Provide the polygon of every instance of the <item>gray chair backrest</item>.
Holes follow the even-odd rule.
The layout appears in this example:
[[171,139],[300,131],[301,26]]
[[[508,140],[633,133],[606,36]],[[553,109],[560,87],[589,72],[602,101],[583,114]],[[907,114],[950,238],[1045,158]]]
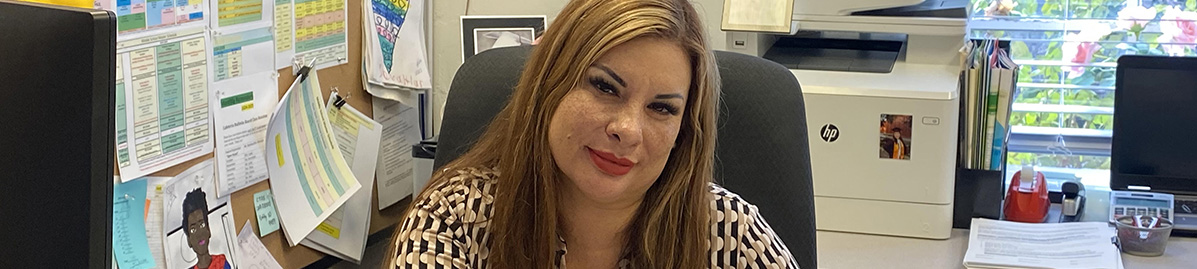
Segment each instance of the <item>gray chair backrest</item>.
[[[722,94],[716,150],[715,181],[759,208],[761,214],[787,246],[802,268],[816,268],[816,250],[815,219],[805,109],[799,83],[788,69],[776,63],[757,57],[716,50],[715,55],[722,82]],[[451,85],[438,138],[438,146],[434,166],[438,168],[466,152],[508,100],[530,51],[529,46],[489,50],[471,57],[460,67]]]

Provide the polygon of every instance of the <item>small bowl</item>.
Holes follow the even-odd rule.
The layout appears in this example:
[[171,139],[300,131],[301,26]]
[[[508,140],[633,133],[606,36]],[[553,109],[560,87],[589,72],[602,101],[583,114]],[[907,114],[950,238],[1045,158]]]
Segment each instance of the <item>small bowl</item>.
[[[1121,250],[1126,253],[1138,256],[1161,256],[1165,251],[1168,240],[1173,227],[1172,222],[1166,219],[1147,216],[1124,216],[1117,219],[1115,223],[1119,242]],[[1158,222],[1154,227],[1139,227],[1134,224],[1137,217],[1145,225],[1149,225],[1154,218]]]

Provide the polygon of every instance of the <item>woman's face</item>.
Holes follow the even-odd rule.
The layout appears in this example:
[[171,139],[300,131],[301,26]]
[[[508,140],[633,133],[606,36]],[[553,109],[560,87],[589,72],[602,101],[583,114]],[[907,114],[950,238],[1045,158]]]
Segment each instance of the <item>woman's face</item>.
[[613,48],[603,55],[592,65],[585,68],[581,82],[566,94],[552,117],[549,127],[549,145],[554,160],[566,177],[566,191],[575,196],[604,203],[638,201],[662,173],[678,135],[690,86],[692,67],[682,47],[675,42],[654,38],[638,38]]

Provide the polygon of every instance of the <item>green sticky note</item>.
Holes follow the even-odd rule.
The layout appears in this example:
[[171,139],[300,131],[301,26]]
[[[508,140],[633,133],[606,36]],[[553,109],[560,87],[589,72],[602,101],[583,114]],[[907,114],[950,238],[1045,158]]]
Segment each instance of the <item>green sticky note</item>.
[[260,237],[263,237],[279,229],[279,222],[273,201],[273,197],[270,190],[265,190],[254,194],[254,200],[255,208],[259,230]]

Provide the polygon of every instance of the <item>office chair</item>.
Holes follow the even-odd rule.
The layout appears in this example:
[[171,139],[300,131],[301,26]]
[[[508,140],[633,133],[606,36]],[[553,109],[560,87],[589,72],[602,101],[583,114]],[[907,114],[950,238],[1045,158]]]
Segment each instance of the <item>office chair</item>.
[[[714,181],[758,207],[762,215],[789,249],[801,268],[816,268],[816,243],[812,185],[804,102],[799,84],[789,70],[779,64],[757,57],[716,50],[715,56],[722,81],[722,100],[719,116]],[[471,57],[460,67],[452,83],[447,97],[434,165],[437,169],[467,151],[492,119],[503,108],[515,85],[531,48],[527,46],[489,50]]]

